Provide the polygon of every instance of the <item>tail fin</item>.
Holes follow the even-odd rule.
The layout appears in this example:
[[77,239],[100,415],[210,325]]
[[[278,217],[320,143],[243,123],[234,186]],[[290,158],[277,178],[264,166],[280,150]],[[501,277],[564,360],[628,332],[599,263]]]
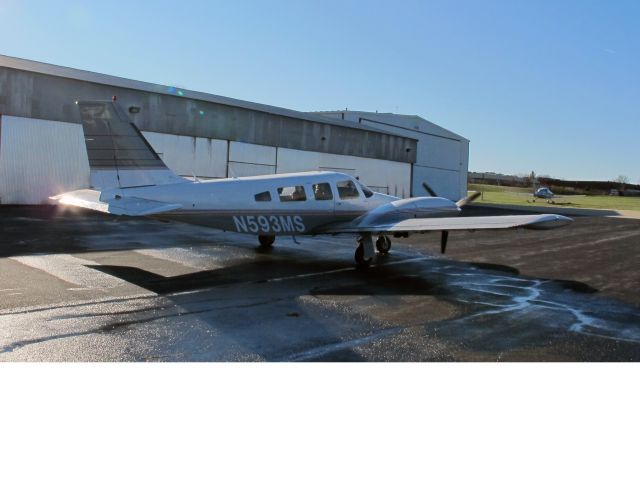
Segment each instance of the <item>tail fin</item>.
[[91,187],[96,189],[121,188],[185,182],[183,178],[176,175],[167,167],[128,116],[116,102],[104,101],[78,101],[90,168],[90,177]]

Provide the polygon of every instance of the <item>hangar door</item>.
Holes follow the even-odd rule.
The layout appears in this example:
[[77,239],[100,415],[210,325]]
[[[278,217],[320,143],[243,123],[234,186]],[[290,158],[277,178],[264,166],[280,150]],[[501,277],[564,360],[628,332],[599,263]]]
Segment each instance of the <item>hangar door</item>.
[[89,187],[89,169],[84,138],[81,125],[69,123],[3,115],[0,119],[0,204],[35,204],[50,203],[48,197],[67,191]]
[[224,178],[226,174],[227,152],[227,141],[207,138],[150,132],[142,132],[145,137],[167,166],[177,174],[186,177],[194,177],[206,179],[215,178]]
[[277,151],[275,147],[231,141],[229,148],[228,177],[241,177],[248,176],[272,174],[276,173],[276,157]]
[[422,134],[418,144],[418,152],[416,164],[413,165],[412,176],[412,191],[415,196],[426,194],[422,184],[425,180],[439,195],[455,201],[466,195],[466,164],[463,160],[465,146],[460,140],[427,134]]

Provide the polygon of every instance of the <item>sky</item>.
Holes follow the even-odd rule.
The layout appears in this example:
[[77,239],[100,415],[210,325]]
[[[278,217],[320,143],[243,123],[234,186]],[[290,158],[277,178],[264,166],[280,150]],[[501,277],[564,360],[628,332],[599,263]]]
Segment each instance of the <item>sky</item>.
[[469,170],[514,174],[534,172],[566,179],[609,180],[624,174],[632,182],[640,184],[640,0],[543,0],[355,1],[314,0],[108,1],[68,1],[0,0],[0,54],[13,56],[304,111],[348,109],[417,115],[470,139]]

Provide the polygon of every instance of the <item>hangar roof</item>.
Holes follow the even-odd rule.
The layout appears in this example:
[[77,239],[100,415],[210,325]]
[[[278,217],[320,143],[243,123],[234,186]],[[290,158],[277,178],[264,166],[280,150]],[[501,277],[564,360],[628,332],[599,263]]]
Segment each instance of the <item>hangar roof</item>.
[[[48,75],[95,83],[147,92],[176,96],[189,99],[204,101],[294,118],[355,129],[389,134],[389,132],[382,129],[357,124],[353,122],[336,119],[312,113],[301,112],[294,110],[246,101],[223,96],[174,87],[123,78],[115,76],[56,65],[15,57],[0,55],[0,67],[4,67]],[[413,138],[409,136],[393,134],[398,137]]]
[[[343,111],[325,111],[311,112],[320,115],[340,115],[346,120],[362,125],[360,121],[365,120],[385,126],[406,131],[406,137],[411,138],[416,138],[416,134],[434,134],[447,137],[452,139],[464,141],[469,141],[468,139],[454,132],[429,121],[418,115],[399,114],[388,112],[372,112],[352,110],[347,110]],[[382,130],[389,132],[382,127]]]

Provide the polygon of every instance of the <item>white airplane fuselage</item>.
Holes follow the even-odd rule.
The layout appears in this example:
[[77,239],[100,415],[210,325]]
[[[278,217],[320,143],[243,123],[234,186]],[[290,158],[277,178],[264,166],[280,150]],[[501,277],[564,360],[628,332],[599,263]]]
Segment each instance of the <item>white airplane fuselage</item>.
[[[337,172],[320,172],[299,173],[177,183],[152,186],[110,189],[102,192],[101,201],[122,196],[132,196],[165,203],[180,203],[183,208],[153,216],[162,219],[175,220],[240,233],[275,236],[324,233],[325,227],[352,221],[378,208],[381,214],[398,218],[420,218],[456,215],[459,209],[453,201],[438,197],[421,197],[404,200],[397,197],[370,191],[351,176]],[[322,195],[318,195],[318,185],[323,187]],[[351,187],[346,189],[339,185]]]

